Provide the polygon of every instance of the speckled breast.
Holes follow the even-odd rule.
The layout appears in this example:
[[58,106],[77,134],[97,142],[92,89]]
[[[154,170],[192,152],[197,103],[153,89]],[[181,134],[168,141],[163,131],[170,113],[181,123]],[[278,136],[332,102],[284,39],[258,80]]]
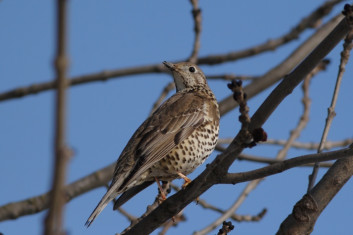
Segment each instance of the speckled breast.
[[219,125],[218,121],[214,121],[201,126],[197,129],[187,138],[180,143],[168,154],[162,160],[158,162],[152,167],[151,172],[153,176],[161,180],[170,180],[178,178],[177,172],[187,175],[194,171],[198,166],[202,164],[215,148],[218,139]]

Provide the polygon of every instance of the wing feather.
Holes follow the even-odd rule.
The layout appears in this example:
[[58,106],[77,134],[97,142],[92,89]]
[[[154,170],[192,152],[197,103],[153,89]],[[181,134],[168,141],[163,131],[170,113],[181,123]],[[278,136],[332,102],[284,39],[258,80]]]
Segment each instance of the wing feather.
[[185,139],[197,128],[204,122],[204,108],[205,102],[203,98],[192,93],[177,93],[166,101],[151,117],[145,127],[145,131],[140,132],[141,137],[136,145],[136,153],[139,155],[134,157],[137,161],[129,176],[126,179],[122,186],[123,187],[127,186],[132,182],[140,175],[164,157],[179,143]]

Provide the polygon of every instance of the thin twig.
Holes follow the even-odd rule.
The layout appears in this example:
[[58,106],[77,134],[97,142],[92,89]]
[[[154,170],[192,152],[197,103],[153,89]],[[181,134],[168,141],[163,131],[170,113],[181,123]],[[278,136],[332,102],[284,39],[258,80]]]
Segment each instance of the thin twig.
[[227,74],[224,74],[220,75],[206,75],[207,79],[222,80],[230,81],[235,80],[254,80],[260,77],[258,76],[241,75]]
[[[333,148],[342,147],[349,145],[353,142],[353,140],[352,138],[348,138],[340,141],[326,141],[323,147],[323,150],[329,150]],[[317,150],[319,146],[319,143],[309,142],[308,143],[302,142],[293,142],[292,146],[290,147],[294,148],[310,150]],[[260,143],[265,145],[267,144],[274,145],[283,145],[285,144],[285,140],[280,140],[270,139],[263,143]]]
[[[335,112],[335,108],[338,97],[340,87],[342,79],[345,69],[345,67],[349,59],[350,52],[353,47],[353,42],[352,44],[353,37],[353,33],[351,30],[346,37],[343,46],[343,50],[341,53],[341,58],[339,68],[339,70],[333,95],[330,107],[328,109],[328,116],[327,116],[325,125],[318,150],[318,153],[322,152],[324,146],[331,126],[332,121],[336,114]],[[309,177],[309,182],[307,191],[309,192],[313,187],[315,183],[317,176],[319,167],[319,163],[315,163],[312,174]]]
[[293,158],[269,165],[269,166],[246,172],[234,173],[229,173],[224,176],[220,179],[219,178],[217,184],[235,184],[251,180],[253,180],[272,175],[279,173],[292,168],[306,164],[315,162],[315,158],[320,162],[341,159],[348,158],[353,156],[353,146],[340,150],[311,154],[304,155]]
[[[261,212],[256,215],[244,215],[232,214],[229,218],[233,219],[234,221],[241,222],[249,222],[260,221],[263,217],[266,214],[267,210],[265,207]],[[212,205],[205,201],[200,199],[198,202],[199,205],[206,209],[209,209],[213,211],[219,212],[220,214],[224,214],[226,211]]]
[[175,88],[175,83],[173,82],[168,83],[166,86],[165,86],[156,102],[153,105],[151,111],[149,115],[152,115],[155,110],[160,106],[163,101],[167,96],[171,90]]
[[183,210],[180,212],[175,216],[174,216],[172,220],[169,220],[163,224],[162,229],[159,233],[158,235],[165,235],[172,226],[177,226],[177,224],[181,222],[186,220],[186,219],[183,213]]
[[[119,206],[116,210],[124,216],[132,223],[134,221],[136,221],[137,217],[136,217],[132,215],[122,208],[120,207]],[[117,200],[115,198],[112,200],[113,206]],[[109,184],[107,184],[109,183],[105,184],[106,189],[109,189]]]
[[192,53],[191,54],[188,60],[190,62],[196,64],[200,48],[200,40],[202,23],[201,10],[199,7],[199,5],[198,0],[190,0],[191,3],[193,8],[192,11],[192,13],[194,21],[194,28],[195,36]]
[[67,7],[67,0],[57,0],[57,53],[55,61],[55,66],[57,77],[56,118],[55,143],[55,161],[53,179],[49,210],[45,222],[44,234],[49,235],[58,235],[65,234],[63,227],[65,198],[64,189],[66,178],[66,171],[69,155],[65,141],[65,118],[66,114],[65,110],[66,100],[66,96],[65,92],[66,86],[66,76],[68,64],[68,60],[66,52]]
[[[261,212],[254,216],[255,215],[244,215],[232,214],[229,218],[233,219],[233,220],[238,222],[242,222],[247,221],[245,222],[257,221],[261,220],[265,214],[266,214],[267,210],[265,207]],[[225,211],[213,205],[212,205],[205,200],[203,199],[198,199],[194,201],[203,208],[205,209],[209,209],[213,211],[218,212],[221,214],[223,214],[226,212]],[[178,186],[174,184],[171,184],[171,188],[177,192],[181,190],[182,189]]]
[[239,207],[252,190],[258,185],[258,183],[262,181],[262,179],[256,179],[258,180],[254,180],[247,184],[245,188],[238,199],[233,203],[233,205],[218,218],[213,222],[209,225],[203,229],[197,232],[194,232],[193,235],[204,235],[210,233],[210,232],[218,227],[224,221],[233,215],[234,213]]
[[344,0],[328,0],[307,16],[303,18],[300,22],[287,33],[280,37],[273,39],[271,39],[263,43],[253,47],[239,51],[233,52],[226,54],[215,55],[209,56],[205,58],[199,58],[198,63],[203,64],[210,64],[210,65],[222,63],[229,61],[234,61],[238,59],[248,57],[252,55],[256,55],[263,52],[268,51],[272,51],[278,47],[293,40],[298,38],[300,34],[306,29],[316,27],[320,24],[322,18],[331,12],[332,8],[337,4]]
[[[282,162],[283,160],[276,159],[263,157],[254,156],[246,154],[241,154],[238,156],[238,160],[245,160],[253,162],[262,163],[271,164],[279,162]],[[327,162],[324,162],[320,163],[322,167],[327,168],[331,167],[333,164],[334,163]],[[308,164],[307,164],[300,166],[303,167],[312,167],[315,165],[312,163]]]

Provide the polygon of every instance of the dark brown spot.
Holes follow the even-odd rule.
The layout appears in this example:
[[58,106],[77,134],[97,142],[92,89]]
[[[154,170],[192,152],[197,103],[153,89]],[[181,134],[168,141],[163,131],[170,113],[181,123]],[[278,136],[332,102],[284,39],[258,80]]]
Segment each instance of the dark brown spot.
[[179,155],[176,151],[175,156],[178,161],[180,161]]

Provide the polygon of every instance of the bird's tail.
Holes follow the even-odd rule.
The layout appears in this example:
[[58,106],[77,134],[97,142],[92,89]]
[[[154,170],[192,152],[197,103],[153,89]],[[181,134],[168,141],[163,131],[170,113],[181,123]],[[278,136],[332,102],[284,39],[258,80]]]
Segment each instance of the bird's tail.
[[110,188],[107,192],[103,197],[94,210],[88,219],[85,224],[85,226],[89,227],[95,219],[107,205],[108,203],[116,197],[118,193],[114,192],[115,190],[115,186],[114,188]]

